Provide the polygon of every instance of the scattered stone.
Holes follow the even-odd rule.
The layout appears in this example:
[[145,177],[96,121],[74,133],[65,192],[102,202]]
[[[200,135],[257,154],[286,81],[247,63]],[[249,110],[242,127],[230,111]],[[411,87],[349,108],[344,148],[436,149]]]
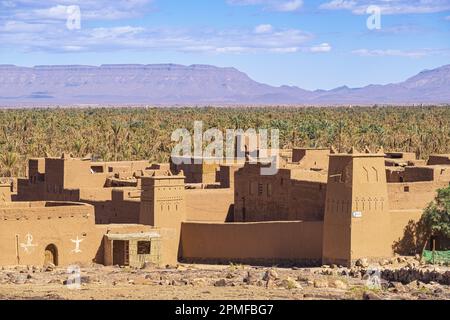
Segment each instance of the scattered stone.
[[146,274],[144,277],[144,279],[151,280],[161,280],[160,276],[159,275],[155,273],[150,273],[152,274]]
[[184,286],[188,285],[188,282],[185,280],[172,280],[172,281],[171,285],[174,286]]
[[203,286],[207,285],[207,280],[206,280],[202,278],[195,278],[190,281],[191,285],[196,286]]
[[243,280],[247,285],[251,285],[255,284],[258,280],[252,271],[248,271],[246,276],[245,276]]
[[297,277],[297,281],[306,282],[310,281],[310,278],[307,276],[300,275]]
[[389,264],[394,265],[397,263],[397,258],[392,258],[389,260]]
[[407,262],[407,258],[403,257],[397,257],[397,262],[400,263],[406,263]]
[[385,266],[390,264],[390,261],[386,259],[383,260],[379,262],[380,266]]
[[349,277],[350,276],[354,278],[361,278],[362,276],[362,272],[360,270],[356,269],[350,269],[349,273]]
[[177,265],[176,268],[178,271],[185,271],[188,269],[183,265]]
[[276,271],[272,269],[271,269],[267,271],[266,272],[264,276],[263,275],[263,280],[266,281],[271,280],[275,280],[279,279],[279,277]]
[[317,279],[315,280],[314,281],[314,287],[317,288],[328,288],[328,281],[323,279]]
[[412,290],[417,290],[419,287],[419,283],[416,279],[416,281],[413,281],[407,284],[406,287]]
[[274,287],[275,286],[275,282],[272,280],[270,279],[266,281],[265,287],[269,289]]
[[307,273],[311,273],[311,269],[305,268],[307,269],[302,269],[303,272]]
[[215,288],[216,287],[223,287],[227,286],[227,283],[225,279],[222,279],[217,281],[214,283]]
[[369,264],[366,258],[361,258],[363,259],[358,259],[355,264],[358,267],[366,268],[369,267]]
[[442,294],[444,292],[442,288],[440,287],[438,287],[434,289],[433,292],[435,294]]
[[27,276],[23,275],[25,274],[21,274],[12,278],[12,282],[15,284],[25,284],[27,281]]
[[349,276],[349,271],[346,269],[343,270],[338,273],[338,274],[342,276]]
[[398,282],[391,282],[389,285],[392,289],[393,292],[398,293],[403,293],[407,291],[407,289],[402,283]]
[[51,272],[55,270],[56,266],[52,263],[47,263],[49,264],[44,265],[44,272]]
[[156,268],[156,265],[154,263],[146,262],[145,262],[142,267],[141,270],[152,270]]
[[374,293],[375,292],[369,291],[365,291],[363,294],[363,300],[381,300],[381,297]]
[[334,288],[343,290],[347,290],[348,287],[347,284],[340,280],[336,280],[332,282],[331,286]]
[[63,284],[63,281],[62,281],[58,279],[52,279],[47,282],[49,284]]
[[324,275],[330,276],[333,275],[333,270],[329,269],[326,269],[322,270],[321,274]]
[[282,280],[280,284],[280,286],[284,288],[289,290],[294,289],[300,289],[302,288],[300,284],[292,278],[290,277],[287,278]]

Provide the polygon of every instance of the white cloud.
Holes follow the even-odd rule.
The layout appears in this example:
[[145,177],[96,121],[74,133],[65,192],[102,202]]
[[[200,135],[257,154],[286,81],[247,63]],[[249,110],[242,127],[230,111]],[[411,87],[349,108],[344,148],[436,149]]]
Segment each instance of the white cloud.
[[446,20],[449,21],[450,21],[450,16],[445,17]]
[[43,24],[31,23],[27,23],[19,21],[7,21],[2,25],[0,27],[0,32],[19,33],[23,33],[23,32],[27,33],[40,32],[44,31],[47,27],[47,25]]
[[271,33],[273,30],[273,26],[269,24],[263,24],[255,27],[254,32],[258,34],[269,33]]
[[365,49],[358,49],[351,52],[354,54],[365,57],[401,57],[416,58],[420,58],[426,56],[431,53],[429,50],[403,51],[404,50],[390,49],[381,50],[379,49],[373,50]]
[[288,47],[286,48],[275,48],[270,50],[270,52],[279,53],[295,53],[300,51],[300,48],[298,47]]
[[303,1],[301,0],[291,0],[293,1],[282,2],[279,4],[275,6],[275,7],[277,11],[288,12],[296,11],[300,9],[303,5]]
[[320,6],[321,9],[336,10],[345,9],[350,10],[348,9],[353,9],[356,5],[356,1],[349,0],[351,1],[345,0],[335,0],[328,2],[321,5]]
[[303,4],[303,0],[227,0],[227,3],[231,5],[243,6],[258,5],[263,6],[265,10],[275,11],[282,12],[290,12],[297,11],[302,8]]
[[6,8],[14,8],[16,6],[14,2],[15,1],[2,1],[1,0],[0,5]]
[[393,14],[421,14],[441,12],[450,10],[450,0],[332,0],[321,4],[318,8],[328,10],[350,10],[352,13],[360,15],[365,14],[368,7],[374,5],[379,6],[382,14],[392,15]]
[[310,48],[310,52],[317,53],[321,53],[330,52],[332,49],[331,45],[327,43],[322,43],[322,44],[315,46],[314,46]]
[[146,12],[152,9],[152,4],[153,0],[117,0],[113,1],[103,0],[50,0],[44,1],[22,0],[14,1],[0,1],[0,12],[4,14],[10,19],[39,21],[44,20],[66,20],[68,15],[67,9],[72,6],[79,6],[81,10],[81,15],[82,19],[91,20],[91,19],[102,20],[112,20],[129,18],[142,16]]
[[101,28],[95,28],[91,30],[90,35],[94,38],[100,39],[111,38],[115,38],[123,36],[131,36],[136,35],[145,31],[145,29],[140,27],[123,26],[123,27]]
[[60,52],[71,51],[96,51],[94,52],[121,50],[168,50],[184,52],[231,53],[253,53],[257,52],[288,53],[297,52],[309,47],[307,43],[314,37],[310,34],[297,29],[276,29],[271,26],[257,26],[258,33],[253,29],[232,29],[220,30],[149,28],[128,26],[93,28],[84,28],[74,31],[61,27],[56,29],[54,25],[43,25],[38,28],[31,24],[24,24],[16,25],[12,22],[8,22],[3,25],[0,24],[0,30],[9,30],[9,32],[0,32],[0,41],[3,47],[13,47],[28,51]]
[[39,9],[33,10],[30,14],[29,12],[30,17],[46,19],[65,20],[67,19],[69,6],[62,5],[58,5],[53,7],[43,9]]

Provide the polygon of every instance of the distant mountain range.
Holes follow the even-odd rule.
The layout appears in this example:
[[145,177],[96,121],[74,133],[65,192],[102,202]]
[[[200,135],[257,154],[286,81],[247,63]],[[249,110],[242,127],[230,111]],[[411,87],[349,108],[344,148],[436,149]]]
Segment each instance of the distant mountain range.
[[60,66],[38,66],[31,68],[8,65],[0,65],[0,106],[29,105],[39,105],[106,104],[110,105],[129,104],[167,105],[182,104],[281,104],[326,105],[359,104],[363,105],[382,104],[441,104],[450,103],[450,65],[431,70],[427,70],[400,83],[384,85],[371,85],[361,88],[349,88],[345,86],[331,90],[308,91],[297,87],[287,86],[276,87],[256,82],[244,73],[234,68],[222,68],[205,65],[186,66],[170,64],[158,65],[103,65],[99,67],[78,65]]

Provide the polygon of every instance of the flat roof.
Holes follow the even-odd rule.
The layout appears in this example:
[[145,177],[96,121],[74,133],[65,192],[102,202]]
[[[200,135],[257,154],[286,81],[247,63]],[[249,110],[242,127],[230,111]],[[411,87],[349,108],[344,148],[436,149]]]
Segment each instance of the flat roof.
[[138,233],[118,234],[105,234],[109,241],[110,240],[119,240],[117,241],[124,240],[149,240],[161,237],[159,233],[157,232],[147,232],[145,233]]

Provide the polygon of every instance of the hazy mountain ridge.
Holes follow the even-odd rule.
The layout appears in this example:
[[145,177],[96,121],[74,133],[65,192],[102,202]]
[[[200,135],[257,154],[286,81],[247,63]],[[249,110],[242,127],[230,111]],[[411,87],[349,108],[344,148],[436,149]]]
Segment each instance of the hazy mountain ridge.
[[221,104],[343,104],[450,103],[450,65],[431,70],[425,70],[401,83],[384,85],[371,85],[361,88],[350,88],[344,86],[331,90],[308,91],[297,87],[286,86],[276,87],[256,82],[242,72],[234,68],[222,68],[206,65],[195,65],[187,66],[172,64],[144,65],[134,64],[120,64],[116,65],[88,66],[80,65],[21,67],[10,65],[0,65],[0,105],[30,104],[35,105],[60,104],[102,104],[130,104],[134,103],[157,104]]

